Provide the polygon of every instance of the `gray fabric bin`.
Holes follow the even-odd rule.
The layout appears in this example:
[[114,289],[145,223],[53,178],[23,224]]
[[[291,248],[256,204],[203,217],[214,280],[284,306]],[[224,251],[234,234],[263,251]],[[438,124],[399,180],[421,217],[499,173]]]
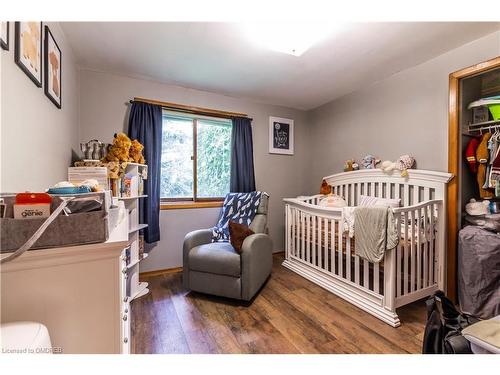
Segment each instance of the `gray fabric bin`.
[[[93,193],[103,200],[101,210],[97,211],[71,214],[67,216],[65,214],[61,214],[52,222],[41,236],[35,243],[32,249],[36,249],[104,242],[107,240],[109,235],[108,230],[108,211],[102,193]],[[47,218],[21,219],[13,219],[13,204],[16,197],[4,197],[6,208],[6,218],[0,218],[0,249],[2,253],[15,251],[20,247],[30,238]],[[51,212],[58,207],[61,201],[59,197],[54,196],[51,207]],[[87,194],[84,196],[92,196],[92,194]]]

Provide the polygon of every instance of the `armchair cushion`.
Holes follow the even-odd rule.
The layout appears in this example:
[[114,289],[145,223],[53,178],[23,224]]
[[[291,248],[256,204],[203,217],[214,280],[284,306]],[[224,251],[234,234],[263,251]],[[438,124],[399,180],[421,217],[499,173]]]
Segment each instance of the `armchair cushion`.
[[217,242],[196,246],[190,250],[188,256],[189,267],[191,270],[227,276],[240,277],[241,273],[241,262],[240,255],[236,252],[231,244],[227,242]]
[[230,242],[238,254],[241,254],[243,241],[245,240],[245,238],[254,233],[248,226],[234,222],[235,221],[229,221]]

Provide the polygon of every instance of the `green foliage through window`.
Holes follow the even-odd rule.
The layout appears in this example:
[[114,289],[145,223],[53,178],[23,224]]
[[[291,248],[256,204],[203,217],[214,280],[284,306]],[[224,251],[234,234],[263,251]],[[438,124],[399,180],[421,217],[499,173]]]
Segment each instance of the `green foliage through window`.
[[[180,198],[193,199],[195,194],[194,178],[194,146],[197,151],[197,164],[196,168],[197,180],[196,198],[214,198],[223,197],[229,192],[230,168],[231,123],[227,121],[196,119],[190,117],[165,115],[163,119],[161,168],[161,198]],[[194,133],[196,127],[197,146],[194,143]]]

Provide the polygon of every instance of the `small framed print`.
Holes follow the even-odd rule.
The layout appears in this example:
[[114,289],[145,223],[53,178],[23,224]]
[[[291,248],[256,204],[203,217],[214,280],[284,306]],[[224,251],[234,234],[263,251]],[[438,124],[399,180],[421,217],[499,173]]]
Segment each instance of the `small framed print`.
[[42,22],[15,22],[15,62],[20,68],[35,84],[38,88],[42,86]]
[[44,78],[45,83],[44,90],[47,97],[53,102],[56,107],[60,109],[62,104],[62,53],[49,28],[46,24],[45,26],[44,47]]
[[269,153],[277,154],[294,155],[294,121],[291,119],[276,117],[269,117]]
[[9,29],[10,24],[11,23],[7,22],[2,21],[1,23],[0,21],[0,44],[1,48],[8,51],[9,49],[9,41],[10,27]]

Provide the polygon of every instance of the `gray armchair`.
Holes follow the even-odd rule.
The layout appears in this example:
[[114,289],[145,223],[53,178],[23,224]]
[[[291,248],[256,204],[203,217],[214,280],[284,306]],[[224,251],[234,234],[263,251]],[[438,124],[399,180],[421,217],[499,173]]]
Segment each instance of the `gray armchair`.
[[242,253],[238,254],[229,242],[211,242],[212,236],[212,229],[197,230],[187,234],[184,241],[183,250],[183,284],[188,289],[199,292],[243,300],[250,301],[267,279],[271,272],[272,264],[272,241],[266,233],[267,229],[268,195],[264,193],[256,215],[250,226],[255,233],[244,240],[242,247]]

